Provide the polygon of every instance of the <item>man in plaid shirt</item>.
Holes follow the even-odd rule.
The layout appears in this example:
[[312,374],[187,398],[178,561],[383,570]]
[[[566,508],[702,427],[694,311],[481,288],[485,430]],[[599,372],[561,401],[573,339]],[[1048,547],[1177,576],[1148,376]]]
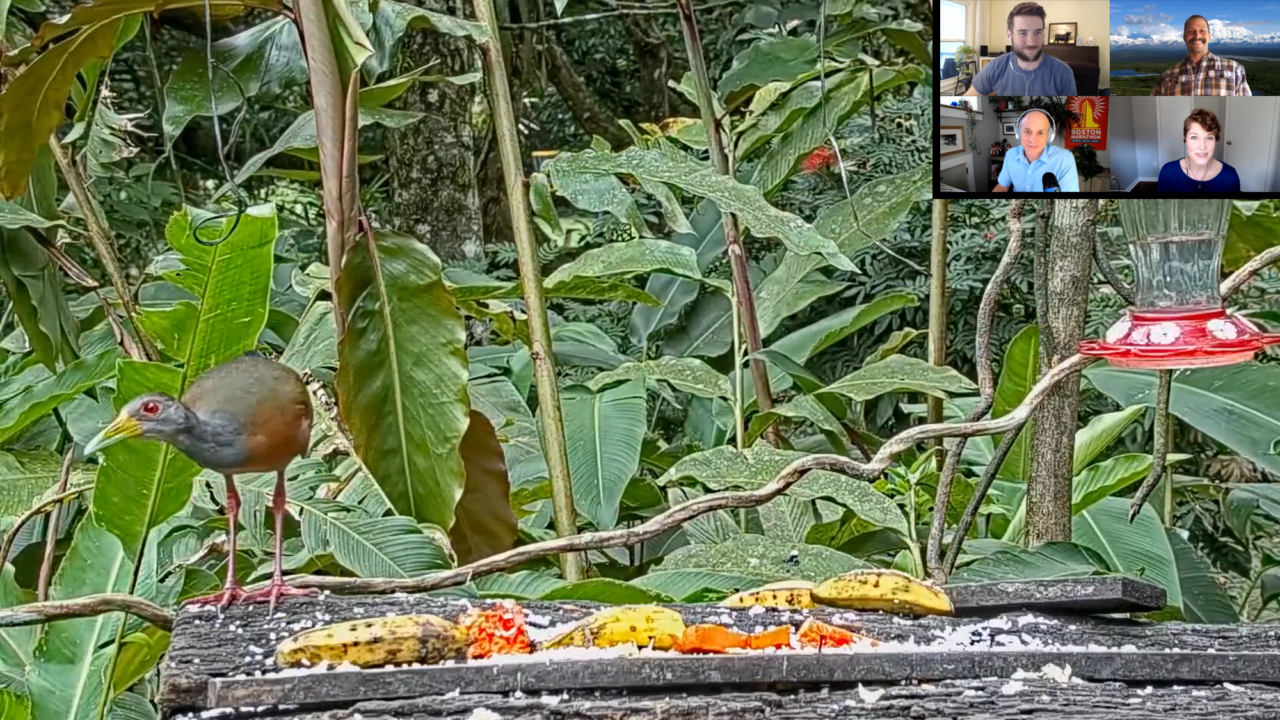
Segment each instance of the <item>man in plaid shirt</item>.
[[1184,40],[1189,53],[1179,64],[1163,72],[1157,80],[1150,94],[1154,96],[1159,95],[1209,96],[1251,96],[1243,65],[1235,61],[1213,55],[1208,50],[1210,35],[1208,23],[1203,16],[1193,15],[1184,23]]

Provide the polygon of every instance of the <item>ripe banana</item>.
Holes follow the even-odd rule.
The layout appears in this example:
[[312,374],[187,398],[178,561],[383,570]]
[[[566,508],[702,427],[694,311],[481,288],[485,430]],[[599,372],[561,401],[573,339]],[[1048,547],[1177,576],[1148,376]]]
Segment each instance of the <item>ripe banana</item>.
[[814,607],[812,591],[816,584],[803,580],[786,580],[765,585],[752,590],[740,592],[725,599],[720,604],[727,607],[740,607],[761,606],[785,609],[809,609]]
[[324,662],[340,663],[347,662],[362,668],[407,663],[436,663],[446,659],[463,659],[467,647],[468,633],[464,628],[435,615],[424,614],[350,621],[323,626],[298,633],[282,641],[277,647],[276,662],[279,667],[290,667],[304,664],[317,665]]
[[848,609],[914,615],[950,615],[953,611],[951,601],[943,591],[924,581],[919,580],[903,572],[886,569],[870,569],[850,572],[830,579],[816,586],[812,592],[813,599],[819,604]]
[[605,608],[580,621],[564,633],[541,644],[540,649],[551,649],[575,646],[586,647],[606,647],[633,643],[640,649],[651,645],[654,649],[665,650],[672,649],[683,635],[686,626],[682,617],[676,610],[652,605]]

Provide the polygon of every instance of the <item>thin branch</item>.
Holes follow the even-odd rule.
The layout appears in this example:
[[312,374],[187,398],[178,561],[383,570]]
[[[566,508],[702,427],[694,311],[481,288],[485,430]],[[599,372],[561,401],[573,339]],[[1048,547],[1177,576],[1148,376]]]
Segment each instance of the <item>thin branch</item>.
[[48,140],[48,146],[74,198],[89,231],[90,242],[103,265],[115,290],[126,318],[147,358],[152,361],[159,360],[159,354],[147,335],[141,330],[136,321],[137,309],[112,247],[109,234],[98,215],[87,186],[72,160],[53,133]]
[[7,562],[15,539],[25,524],[35,517],[48,511],[63,501],[71,498],[92,489],[92,484],[73,489],[55,495],[29,510],[17,519],[0,542],[0,562]]
[[[828,470],[869,481],[878,478],[901,452],[933,438],[991,435],[1012,431],[1020,427],[1054,386],[1077,373],[1098,358],[1076,354],[1049,370],[1028,393],[1020,405],[1000,418],[968,423],[942,423],[917,426],[888,439],[869,462],[862,463],[837,455],[813,455],[798,459],[782,470],[772,481],[752,491],[711,493],[679,504],[635,527],[573,535],[519,547],[458,568],[415,579],[364,579],[303,575],[286,578],[286,582],[295,587],[324,589],[341,593],[424,592],[465,583],[476,577],[508,569],[529,561],[563,553],[620,547],[649,540],[696,517],[720,509],[758,507],[785,491],[811,470]],[[245,589],[265,587],[266,581]]]
[[980,508],[1000,469],[1026,425],[1024,423],[1017,428],[1006,433],[994,453],[990,462],[984,470],[981,480],[957,525],[943,565],[942,578],[949,578],[954,569],[968,531],[979,513]]
[[1224,301],[1238,290],[1255,275],[1263,269],[1280,261],[1280,246],[1274,246],[1256,255],[1220,284],[1220,294]]
[[66,619],[91,617],[112,612],[124,612],[138,617],[165,631],[172,631],[175,619],[174,614],[155,604],[142,598],[122,593],[100,593],[64,600],[30,603],[0,610],[0,627],[13,627],[37,624]]
[[[55,544],[60,513],[62,506],[59,502],[52,508],[48,520],[46,532],[44,554],[37,580],[37,599],[42,602],[48,599],[48,587],[52,571]],[[60,495],[66,493],[71,469],[75,455],[75,443],[67,434],[68,442],[60,472],[60,477],[56,492]]]
[[1168,436],[1167,428],[1169,419],[1168,409],[1170,400],[1172,380],[1172,370],[1159,370],[1155,411],[1152,463],[1149,473],[1132,500],[1129,515],[1130,524],[1138,516],[1144,503],[1160,481],[1165,465],[1165,459],[1167,454]]
[[[981,400],[968,416],[967,422],[974,422],[985,416],[994,404],[995,382],[991,362],[991,334],[1000,295],[1022,252],[1024,228],[1022,221],[1026,200],[1013,200],[1008,208],[1009,240],[1005,252],[985,289],[979,308],[977,320],[975,357],[977,365],[979,391]],[[946,576],[942,561],[942,552],[951,487],[967,441],[962,437],[952,447],[946,457],[936,490],[934,515],[930,530],[927,554],[927,566],[931,577],[938,583],[945,582]]]

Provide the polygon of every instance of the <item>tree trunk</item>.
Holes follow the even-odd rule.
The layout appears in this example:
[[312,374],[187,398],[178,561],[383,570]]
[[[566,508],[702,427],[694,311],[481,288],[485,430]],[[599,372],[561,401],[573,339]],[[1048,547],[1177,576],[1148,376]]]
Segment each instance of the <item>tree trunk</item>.
[[[482,217],[476,182],[475,139],[472,126],[473,101],[481,86],[477,84],[458,85],[448,82],[418,82],[403,95],[401,109],[425,113],[425,117],[402,130],[390,133],[390,184],[394,223],[431,247],[445,264],[483,259]],[[429,73],[452,77],[479,70],[479,59],[466,40],[428,29],[407,31],[402,42],[397,75],[434,62]],[[471,17],[469,3],[446,0],[444,8],[430,7],[456,16]]]
[[671,74],[671,63],[666,41],[661,32],[659,25],[650,15],[623,15],[622,21],[640,69],[640,83],[644,99],[643,116],[639,120],[657,123],[671,117],[671,92],[666,84]]
[[565,50],[549,34],[543,38],[543,48],[548,78],[568,107],[578,126],[590,134],[599,136],[616,148],[626,144],[631,140],[611,112],[592,91],[577,71]]
[[[1041,330],[1040,374],[1074,354],[1083,335],[1090,287],[1097,202],[1092,200],[1053,200],[1052,205],[1052,224],[1047,239],[1038,236],[1035,262],[1044,268],[1038,276],[1047,278],[1043,295],[1044,315],[1039,318]],[[1051,541],[1069,541],[1071,537],[1071,494],[1073,451],[1079,401],[1079,374],[1055,386],[1033,414],[1035,428],[1033,457],[1027,492],[1027,545],[1032,546]]]

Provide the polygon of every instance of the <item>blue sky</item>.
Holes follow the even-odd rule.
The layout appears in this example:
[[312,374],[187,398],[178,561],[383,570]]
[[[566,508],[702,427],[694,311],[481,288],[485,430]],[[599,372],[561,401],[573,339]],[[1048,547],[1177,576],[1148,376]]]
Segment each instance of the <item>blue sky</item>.
[[1166,0],[1155,2],[1135,1],[1110,3],[1110,21],[1111,35],[1141,42],[1145,39],[1167,37],[1172,34],[1180,36],[1185,19],[1195,13],[1209,19],[1213,41],[1224,41],[1232,37],[1243,39],[1248,36],[1280,34],[1280,1],[1256,0]]

